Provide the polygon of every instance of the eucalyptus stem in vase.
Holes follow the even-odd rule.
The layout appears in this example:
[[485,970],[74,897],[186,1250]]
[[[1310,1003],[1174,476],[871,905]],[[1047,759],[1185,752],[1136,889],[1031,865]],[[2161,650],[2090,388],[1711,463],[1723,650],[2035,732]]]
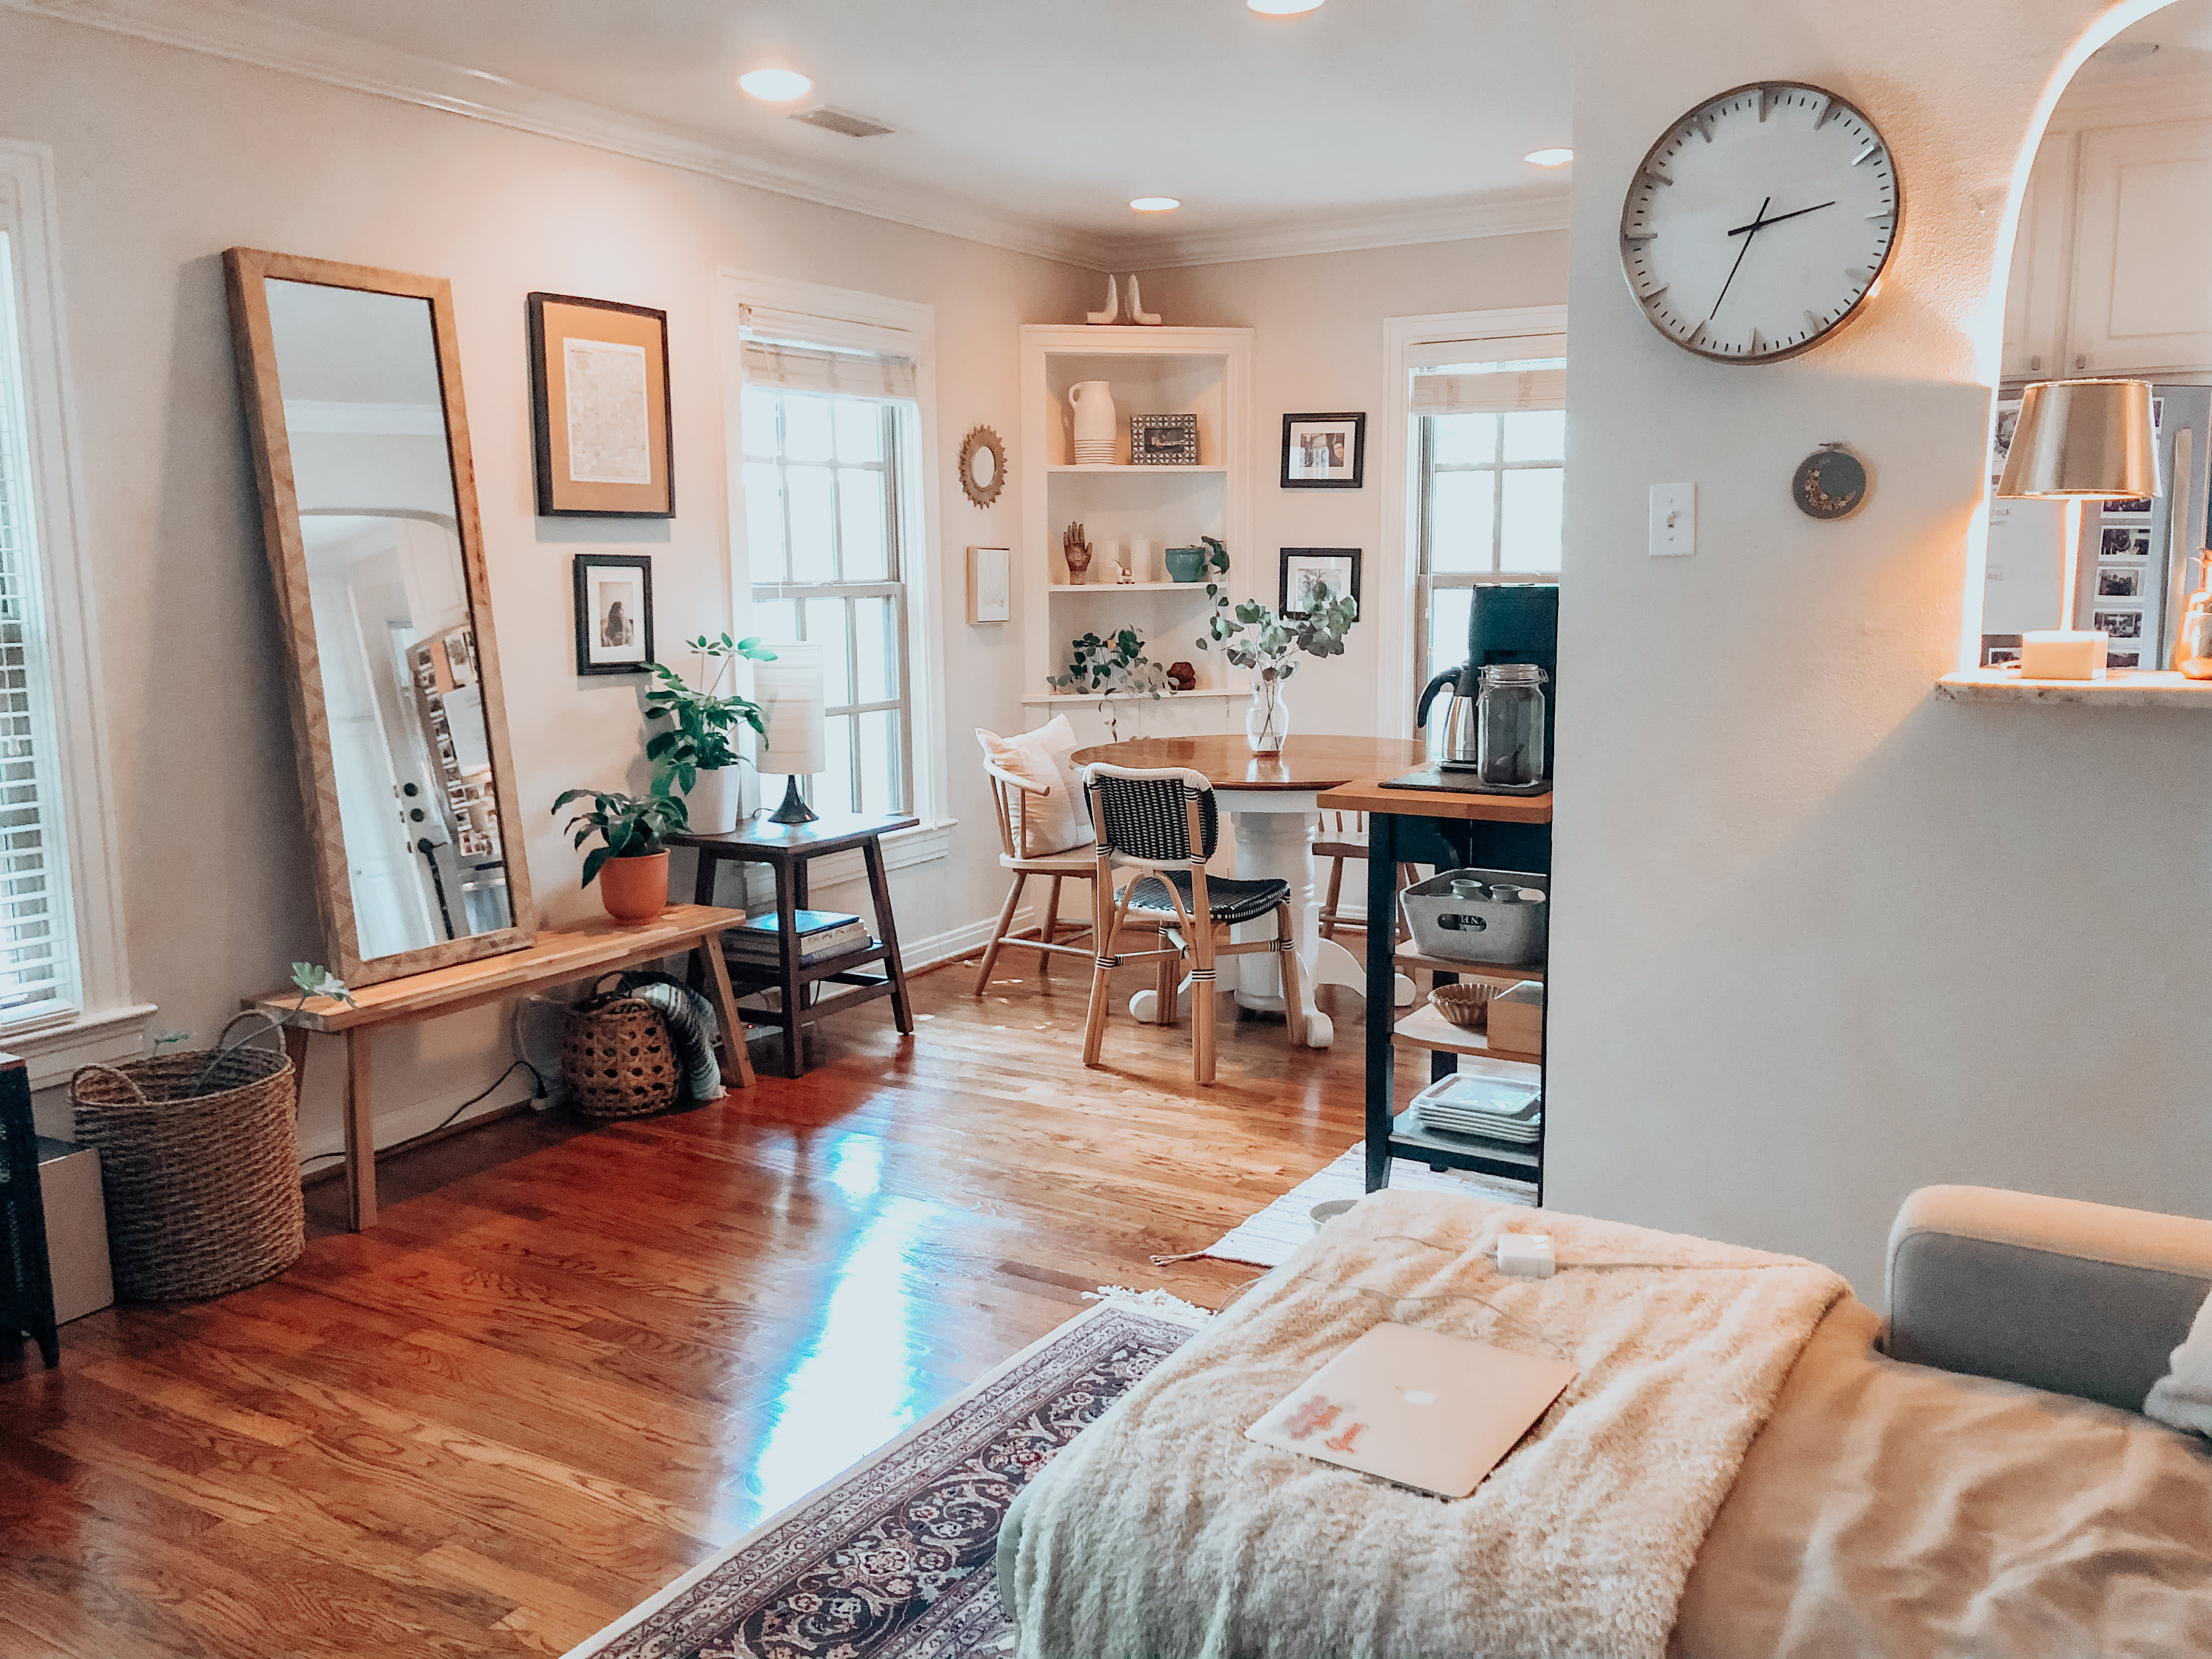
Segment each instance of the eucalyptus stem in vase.
[[1207,619],[1207,632],[1194,641],[1202,651],[1218,644],[1231,664],[1254,672],[1252,703],[1247,715],[1248,741],[1253,754],[1271,755],[1280,753],[1290,732],[1290,712],[1284,694],[1285,683],[1298,671],[1297,654],[1325,658],[1343,654],[1345,637],[1357,617],[1357,602],[1349,597],[1324,599],[1303,616],[1285,616],[1251,600],[1235,605],[1218,584],[1209,583],[1206,591],[1215,607]]

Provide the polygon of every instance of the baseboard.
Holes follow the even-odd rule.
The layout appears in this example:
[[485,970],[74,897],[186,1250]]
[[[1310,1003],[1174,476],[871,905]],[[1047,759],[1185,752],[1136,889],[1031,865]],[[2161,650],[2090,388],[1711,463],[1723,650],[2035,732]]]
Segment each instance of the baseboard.
[[[989,944],[998,922],[994,915],[929,938],[913,941],[902,941],[902,957],[907,971],[912,973],[981,951]],[[1041,919],[1030,909],[1018,911],[1012,926],[1015,933],[1041,926]]]

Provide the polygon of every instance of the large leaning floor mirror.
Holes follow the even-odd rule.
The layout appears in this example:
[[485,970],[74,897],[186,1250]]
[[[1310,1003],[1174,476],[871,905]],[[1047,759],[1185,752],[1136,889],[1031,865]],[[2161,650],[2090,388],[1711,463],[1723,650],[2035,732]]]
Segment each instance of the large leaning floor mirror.
[[514,771],[507,734],[448,283],[396,272],[237,248],[225,254],[236,349],[288,656],[300,772],[315,854],[326,958],[348,985],[362,986],[527,946],[533,938],[526,870],[520,855]]

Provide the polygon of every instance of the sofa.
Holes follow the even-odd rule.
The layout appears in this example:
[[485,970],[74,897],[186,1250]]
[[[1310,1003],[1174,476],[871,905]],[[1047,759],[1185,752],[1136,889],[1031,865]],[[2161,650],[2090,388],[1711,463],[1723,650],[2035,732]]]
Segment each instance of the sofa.
[[[1665,1645],[1671,1659],[2029,1659],[2212,1654],[2212,1450],[2203,1437],[2151,1421],[2140,1410],[2212,1291],[2212,1223],[1984,1188],[1936,1186],[1911,1194],[1893,1226],[1888,1258],[1889,1321],[1844,1295],[1813,1327],[1697,1547]],[[1031,1535],[1025,1572],[1017,1572],[1029,1516],[1046,1510],[1054,1480],[1088,1479],[1084,1505],[1117,1512],[1123,1538],[1159,1523],[1181,1448],[1150,1449],[1105,1481],[1057,1462],[1039,1475],[1008,1516],[998,1542],[1001,1598],[1026,1637],[1046,1626],[1066,1646],[1070,1625],[1022,1601],[1022,1583],[1072,1584],[1118,1570],[1112,1559],[1039,1561],[1041,1550],[1082,1548]],[[1172,1554],[1146,1559],[1145,1598],[1164,1613],[1157,1628],[1209,1632],[1197,1645],[1211,1656],[1316,1652],[1301,1595],[1264,1607],[1224,1582],[1218,1557],[1178,1577]],[[1392,1595],[1450,1597],[1449,1578],[1400,1563]],[[1216,1327],[1174,1357],[1185,1376],[1226,1333]],[[1372,1541],[1346,1538],[1343,1559],[1373,1562]],[[1361,1210],[1416,1201],[1385,1192],[1364,1200]],[[1193,1616],[1180,1625],[1169,1617],[1181,1597]]]

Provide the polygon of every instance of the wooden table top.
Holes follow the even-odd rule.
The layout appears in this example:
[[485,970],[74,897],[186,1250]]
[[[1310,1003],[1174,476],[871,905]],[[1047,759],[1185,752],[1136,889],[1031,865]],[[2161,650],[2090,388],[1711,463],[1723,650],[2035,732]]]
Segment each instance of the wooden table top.
[[797,824],[778,824],[763,817],[747,821],[734,831],[715,834],[680,834],[666,837],[669,843],[726,856],[766,859],[799,854],[810,856],[824,854],[920,824],[919,817],[903,815],[825,814],[811,822]]
[[1217,788],[1304,791],[1328,788],[1359,780],[1400,775],[1427,759],[1425,745],[1412,740],[1317,735],[1292,735],[1279,756],[1255,756],[1242,733],[1134,739],[1080,749],[1071,757],[1077,764],[1102,763],[1132,768],[1183,768],[1200,772]]
[[1522,823],[1550,823],[1553,819],[1553,794],[1550,792],[1531,796],[1385,788],[1378,778],[1350,781],[1322,793],[1316,804],[1322,810],[1457,820]]
[[[332,998],[309,997],[290,1023],[315,1032],[338,1032],[358,1026],[428,1018],[514,995],[531,988],[570,982],[586,975],[688,949],[706,934],[739,926],[746,920],[743,911],[693,904],[672,905],[652,922],[625,927],[602,915],[566,930],[541,930],[527,948],[386,981],[354,990],[355,1007]],[[296,988],[286,988],[246,999],[244,1006],[289,1012],[300,1001]]]

